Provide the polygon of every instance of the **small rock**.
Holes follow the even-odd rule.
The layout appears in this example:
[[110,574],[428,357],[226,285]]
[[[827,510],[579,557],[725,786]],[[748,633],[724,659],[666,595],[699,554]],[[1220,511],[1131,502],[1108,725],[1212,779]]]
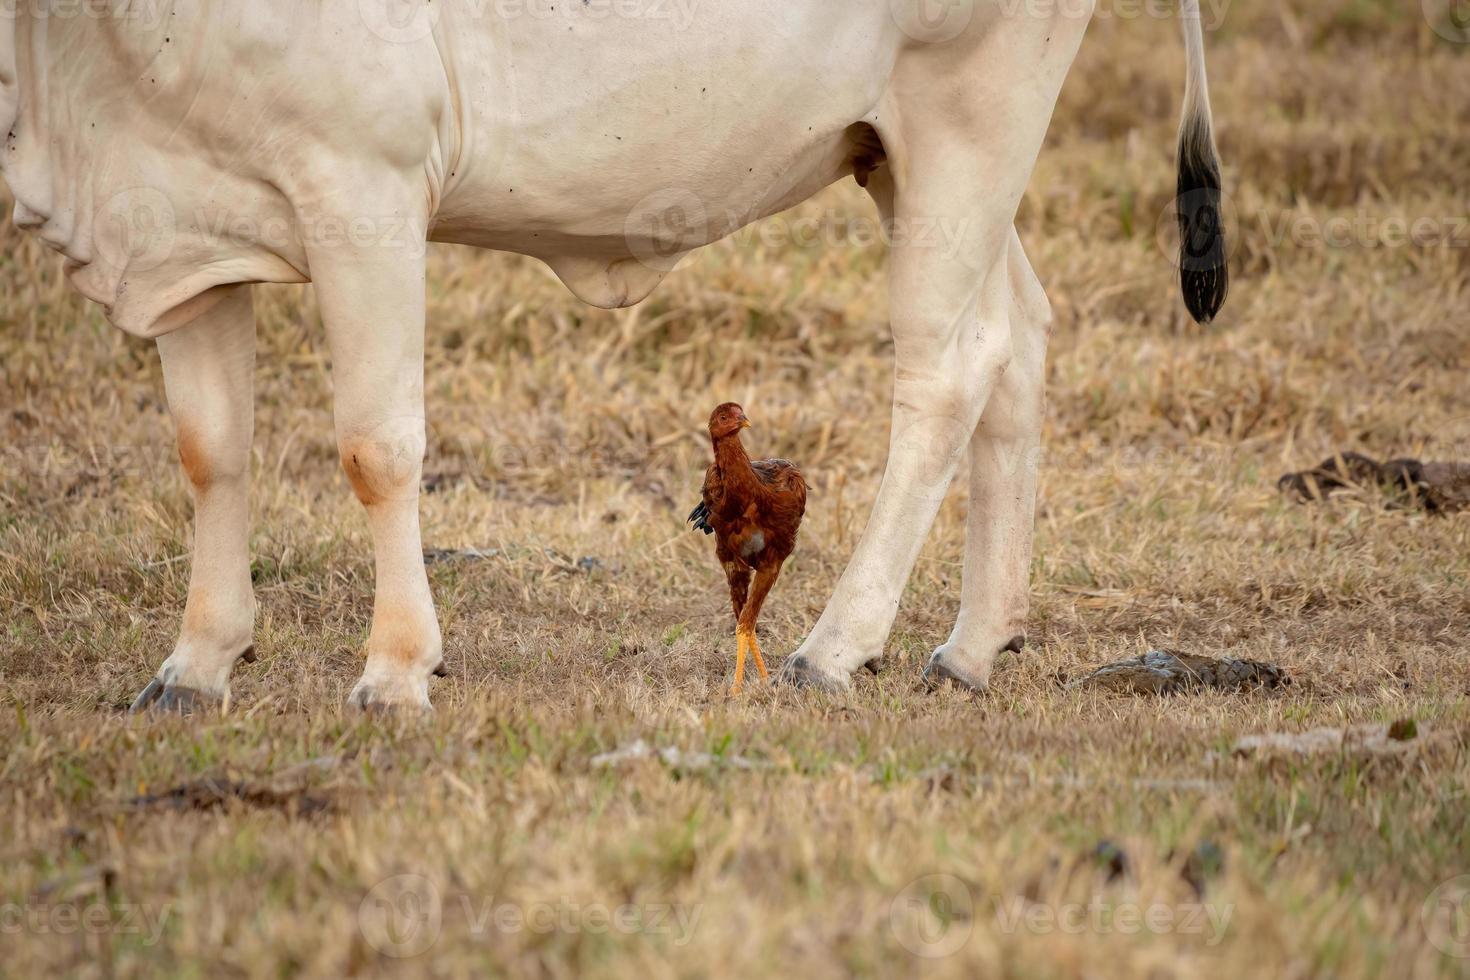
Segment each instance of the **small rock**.
[[649,759],[658,759],[671,769],[683,771],[699,771],[709,769],[717,766],[750,770],[767,768],[769,763],[740,756],[717,756],[711,753],[685,751],[673,746],[656,749],[640,738],[629,744],[609,752],[592,756],[591,765],[595,768],[606,768]]
[[1270,733],[1246,736],[1237,741],[1232,751],[1236,757],[1252,757],[1262,755],[1304,755],[1335,754],[1365,756],[1391,756],[1415,751],[1429,740],[1414,722],[1408,721],[1389,726],[1378,724],[1365,724],[1339,728],[1318,728],[1299,733]]
[[1111,883],[1131,873],[1131,863],[1127,854],[1120,846],[1105,838],[1095,845],[1091,853],[1092,860],[1106,873],[1106,880]]
[[1189,884],[1197,897],[1203,897],[1209,879],[1216,877],[1224,870],[1225,858],[1223,850],[1214,841],[1204,840],[1198,843],[1188,856],[1180,870],[1180,874],[1184,881]]

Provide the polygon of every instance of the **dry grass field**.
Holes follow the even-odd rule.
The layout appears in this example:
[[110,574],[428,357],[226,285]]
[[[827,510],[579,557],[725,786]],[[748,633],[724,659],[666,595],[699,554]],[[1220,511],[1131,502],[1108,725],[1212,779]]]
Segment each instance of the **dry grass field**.
[[[1104,0],[1064,94],[1018,224],[1056,311],[1027,651],[1001,656],[987,696],[921,687],[920,667],[954,622],[966,500],[957,485],[911,580],[882,668],[841,697],[755,685],[727,700],[734,646],[725,588],[709,540],[684,528],[708,454],[702,420],[718,400],[741,400],[755,422],[748,445],[802,462],[814,486],[801,542],[762,619],[763,646],[779,658],[813,625],[860,533],[885,459],[890,379],[884,248],[871,240],[877,212],[851,181],[703,253],[639,307],[612,313],[582,307],[534,260],[444,247],[431,255],[425,547],[494,551],[430,566],[451,676],[434,684],[434,717],[366,717],[343,711],[367,632],[373,579],[365,520],[335,459],[326,343],[309,287],[261,288],[253,533],[259,663],[239,666],[225,715],[132,718],[123,711],[170,649],[186,595],[191,513],[153,346],[119,334],[61,281],[58,260],[6,226],[0,275],[0,975],[679,975],[1081,976],[1454,976],[1469,972],[1470,779],[1470,516],[1432,516],[1356,492],[1304,507],[1277,494],[1275,478],[1338,450],[1470,460],[1470,46],[1438,35],[1414,1],[1207,4],[1209,58],[1233,224],[1233,294],[1219,323],[1200,330],[1183,313],[1159,220],[1170,203],[1183,58],[1175,21]],[[1270,660],[1295,678],[1285,692],[1152,698],[1064,691],[1058,679],[1157,646]],[[1235,755],[1240,736],[1406,720],[1419,732],[1395,751]],[[651,756],[600,758],[643,740]]]

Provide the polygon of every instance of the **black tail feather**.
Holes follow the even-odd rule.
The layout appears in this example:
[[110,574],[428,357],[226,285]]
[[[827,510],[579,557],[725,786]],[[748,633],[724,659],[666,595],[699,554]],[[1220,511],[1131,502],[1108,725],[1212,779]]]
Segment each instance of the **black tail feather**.
[[709,508],[702,500],[689,515],[687,522],[693,524],[694,529],[703,531],[707,535],[712,534],[714,530],[707,520],[710,514]]

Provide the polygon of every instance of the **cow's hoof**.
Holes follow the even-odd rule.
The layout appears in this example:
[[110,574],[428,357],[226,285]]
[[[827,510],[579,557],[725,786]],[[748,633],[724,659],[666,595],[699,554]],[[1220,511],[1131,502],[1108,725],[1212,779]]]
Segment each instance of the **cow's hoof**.
[[1024,635],[1016,635],[998,649],[996,653],[984,658],[979,664],[968,663],[974,659],[963,655],[949,642],[935,650],[923,673],[924,682],[932,691],[947,681],[974,693],[985,693],[988,689],[988,679],[994,662],[999,653],[1007,652],[1018,653],[1024,648],[1025,639]]
[[188,715],[197,712],[217,711],[224,697],[197,688],[167,684],[155,676],[134,701],[129,709],[132,714],[147,711]]
[[923,679],[928,688],[932,690],[939,689],[946,681],[973,693],[985,693],[988,689],[988,682],[980,679],[946,662],[937,652],[924,669]]
[[363,677],[354,687],[347,700],[348,707],[359,709],[369,714],[386,714],[432,712],[432,706],[428,699],[426,687],[422,689],[410,682],[386,679],[370,679]]
[[253,665],[257,660],[254,645],[249,645],[223,665],[214,659],[200,660],[177,651],[163,662],[157,673],[130,706],[130,712],[139,713],[146,710],[183,714],[217,710],[228,696],[230,672],[237,661]]
[[780,682],[796,687],[813,689],[829,693],[842,693],[849,689],[851,680],[847,677],[828,673],[820,670],[804,656],[796,655],[787,659],[775,678]]

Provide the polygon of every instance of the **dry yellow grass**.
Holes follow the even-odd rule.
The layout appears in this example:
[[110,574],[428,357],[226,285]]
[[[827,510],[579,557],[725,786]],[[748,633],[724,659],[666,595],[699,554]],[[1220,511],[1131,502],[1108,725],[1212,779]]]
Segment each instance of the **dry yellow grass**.
[[[233,709],[223,718],[130,719],[120,711],[170,649],[187,582],[190,502],[175,463],[155,350],[115,332],[61,283],[55,259],[5,231],[0,436],[0,745],[0,975],[439,973],[749,975],[789,963],[812,977],[922,969],[952,976],[1463,975],[1470,964],[1423,907],[1470,910],[1449,881],[1469,872],[1470,517],[1434,519],[1349,495],[1312,509],[1279,498],[1274,478],[1337,449],[1469,459],[1470,47],[1437,36],[1415,5],[1363,0],[1296,11],[1240,0],[1209,39],[1217,118],[1235,219],[1234,291],[1221,322],[1204,332],[1186,323],[1156,231],[1172,188],[1172,135],[1183,68],[1172,19],[1105,17],[1093,24],[1021,214],[1022,235],[1057,309],[1028,651],[1001,659],[986,697],[920,690],[918,669],[956,614],[964,494],[951,495],[908,590],[883,671],[840,699],[758,688],[736,704],[723,699],[733,648],[722,580],[705,540],[682,527],[705,461],[700,421],[717,400],[738,398],[757,420],[752,446],[802,461],[815,486],[803,540],[762,621],[767,650],[788,652],[815,620],[859,533],[884,460],[889,369],[883,250],[846,241],[874,211],[850,183],[704,254],[639,308],[607,314],[579,306],[539,264],[514,257],[440,248],[431,257],[429,379],[434,489],[422,502],[427,547],[500,549],[494,558],[431,567],[452,678],[436,683],[434,719],[367,720],[341,711],[367,630],[372,576],[364,521],[335,462],[325,348],[309,289],[262,289],[254,526],[260,663],[236,670]],[[1061,692],[1055,678],[1155,645],[1274,661],[1298,678],[1286,694],[1149,700]],[[1403,756],[1235,759],[1238,735],[1415,718],[1423,741]],[[178,805],[128,803],[203,778],[236,783],[220,807],[203,787]],[[1179,871],[1201,841],[1224,855],[1200,899]],[[700,758],[592,761],[638,740]],[[1389,218],[1428,219],[1441,240],[1395,245]],[[1115,881],[1090,854],[1102,839],[1123,848],[1130,867]],[[805,218],[823,230],[812,243],[786,240]],[[559,556],[600,559],[593,572],[568,571]],[[1168,928],[1128,918],[1158,904]],[[1331,246],[1311,233],[1347,227]]]

